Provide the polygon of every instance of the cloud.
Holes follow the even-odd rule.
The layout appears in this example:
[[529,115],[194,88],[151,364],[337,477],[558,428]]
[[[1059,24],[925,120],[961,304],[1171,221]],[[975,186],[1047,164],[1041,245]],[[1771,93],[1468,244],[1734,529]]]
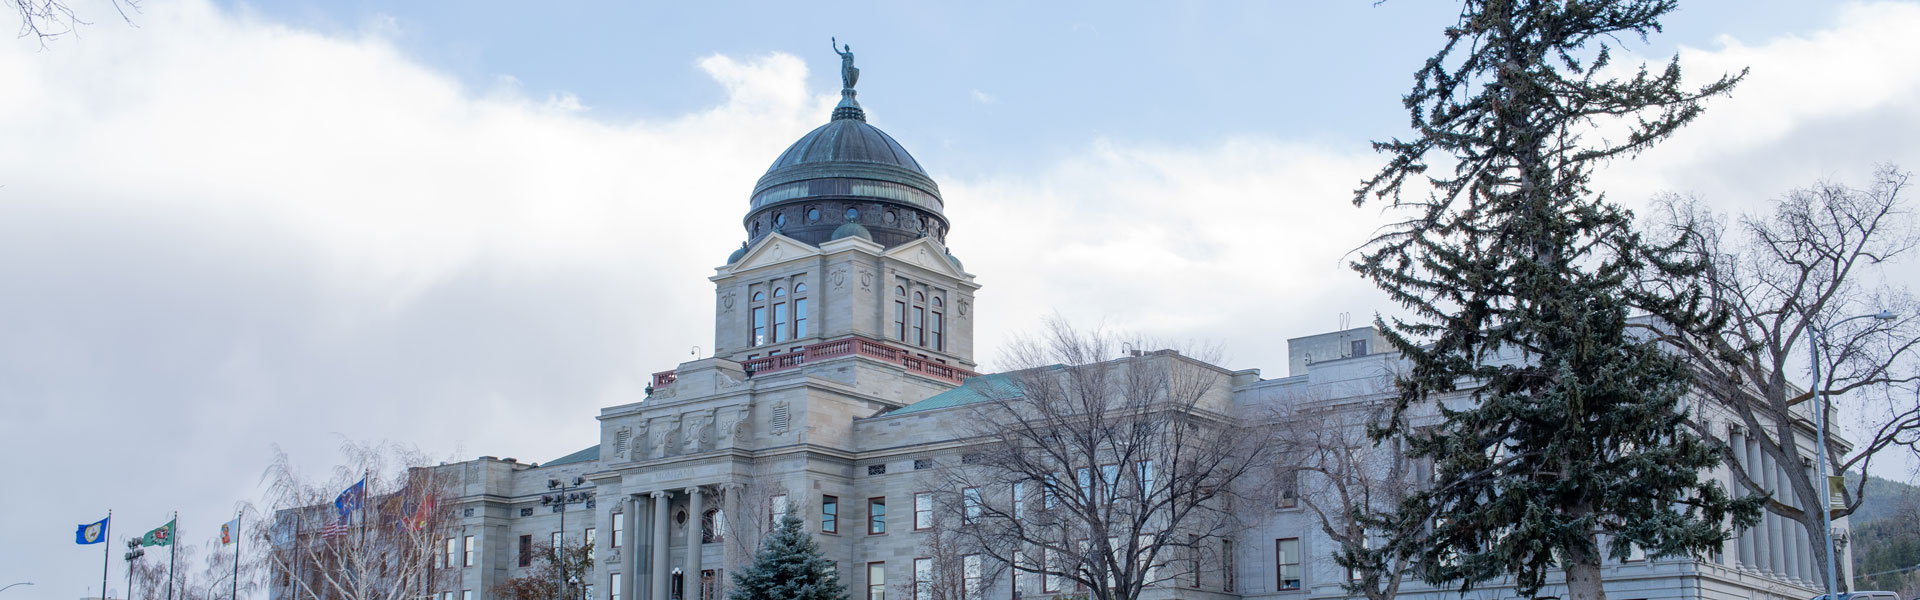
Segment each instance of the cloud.
[[[413,441],[437,455],[457,450],[544,461],[593,442],[598,408],[638,400],[647,374],[686,360],[688,346],[711,346],[711,270],[738,244],[747,191],[774,155],[828,115],[834,91],[807,88],[805,64],[790,55],[710,56],[691,66],[719,82],[726,95],[699,111],[650,121],[603,118],[568,94],[533,99],[509,79],[477,91],[408,57],[390,43],[391,26],[331,37],[223,11],[201,0],[150,4],[139,28],[103,27],[45,53],[29,42],[0,47],[0,208],[0,450],[17,459],[8,478],[72,498],[50,513],[41,495],[0,494],[0,514],[45,516],[0,522],[0,540],[60,540],[70,525],[113,506],[126,531],[156,525],[179,507],[186,540],[205,539],[236,499],[252,496],[272,442],[311,466],[328,464],[339,435]],[[1359,138],[1331,144],[1247,134],[1187,145],[1091,139],[1073,156],[1017,172],[940,178],[955,228],[949,242],[981,282],[978,354],[992,365],[997,344],[1053,312],[1164,336],[1220,341],[1231,365],[1285,375],[1284,339],[1366,321],[1392,306],[1344,267],[1345,258],[1383,219],[1348,202],[1355,183],[1380,163]],[[1878,160],[1920,166],[1910,134],[1920,130],[1915,43],[1900,33],[1920,29],[1920,10],[1909,4],[1850,4],[1831,27],[1806,34],[1681,52],[1696,78],[1752,65],[1752,79],[1665,146],[1602,172],[1601,185],[1629,204],[1662,189],[1695,193],[1738,209],[1823,176],[1862,178]],[[51,580],[88,581],[83,562],[16,544],[0,549],[0,559]]]
[[998,102],[997,97],[977,89],[973,89],[970,94],[972,99],[979,104],[993,104]]

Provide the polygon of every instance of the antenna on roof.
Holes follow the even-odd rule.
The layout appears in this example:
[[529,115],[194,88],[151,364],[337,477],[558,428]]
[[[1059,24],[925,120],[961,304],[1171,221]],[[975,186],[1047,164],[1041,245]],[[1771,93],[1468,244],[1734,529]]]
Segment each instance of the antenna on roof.
[[1338,316],[1338,321],[1339,325],[1338,330],[1343,331],[1349,328],[1351,317],[1351,312],[1341,312]]

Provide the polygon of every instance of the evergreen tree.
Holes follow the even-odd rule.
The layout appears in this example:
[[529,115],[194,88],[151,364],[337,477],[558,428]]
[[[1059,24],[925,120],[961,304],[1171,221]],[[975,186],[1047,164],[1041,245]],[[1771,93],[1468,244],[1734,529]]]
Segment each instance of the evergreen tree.
[[735,574],[729,600],[845,600],[846,592],[836,573],[833,562],[825,557],[806,531],[802,520],[790,512],[782,516],[779,527],[761,543],[752,565]]
[[[1539,592],[1552,568],[1563,569],[1569,598],[1604,599],[1599,576],[1603,556],[1626,558],[1634,545],[1654,556],[1703,553],[1722,544],[1729,524],[1752,525],[1760,499],[1734,499],[1699,472],[1718,463],[1716,449],[1685,429],[1679,403],[1692,378],[1684,363],[1630,330],[1629,311],[1649,311],[1673,327],[1708,333],[1719,324],[1702,312],[1699,294],[1676,286],[1662,296],[1638,293],[1629,284],[1636,276],[1683,280],[1702,265],[1676,260],[1677,248],[1649,244],[1632,229],[1632,214],[1589,189],[1590,173],[1600,161],[1641,152],[1697,116],[1706,97],[1727,93],[1740,76],[1725,77],[1698,89],[1683,88],[1677,58],[1655,73],[1645,67],[1612,77],[1611,44],[1660,30],[1659,18],[1675,8],[1673,0],[1466,0],[1439,53],[1426,61],[1405,101],[1416,133],[1409,139],[1374,143],[1391,161],[1354,193],[1356,206],[1376,198],[1412,215],[1371,241],[1354,267],[1414,314],[1379,327],[1410,363],[1389,416],[1374,428],[1376,439],[1407,434],[1412,456],[1432,460],[1435,480],[1375,527],[1393,534],[1390,550],[1412,559],[1416,575],[1431,583],[1458,583],[1463,591],[1488,580],[1510,576],[1524,597]],[[1409,410],[1416,405],[1434,405],[1444,422],[1433,427],[1409,428]],[[1427,174],[1427,157],[1442,154],[1452,175]],[[1407,178],[1425,178],[1431,192],[1403,191]]]

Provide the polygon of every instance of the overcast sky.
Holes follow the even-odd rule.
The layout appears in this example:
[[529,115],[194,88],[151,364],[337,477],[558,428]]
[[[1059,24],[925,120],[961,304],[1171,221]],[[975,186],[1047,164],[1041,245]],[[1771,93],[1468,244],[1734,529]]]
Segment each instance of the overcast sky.
[[[767,4],[571,2],[538,10],[510,2],[230,4],[195,0],[147,0],[129,27],[103,1],[77,0],[87,25],[76,38],[0,41],[0,447],[9,462],[0,502],[0,583],[35,581],[7,597],[73,598],[97,589],[98,549],[68,543],[73,527],[115,509],[116,538],[159,525],[178,509],[185,541],[209,540],[239,500],[255,498],[274,443],[315,473],[333,463],[340,440],[404,440],[451,461],[485,454],[541,462],[596,443],[598,408],[638,400],[648,377],[712,346],[711,272],[738,243],[751,185],[787,144],[826,120],[839,86],[829,35],[854,45],[869,120],[901,141],[940,181],[953,225],[951,248],[980,279],[977,354],[990,370],[1007,336],[1035,329],[1047,314],[1222,345],[1229,366],[1285,376],[1285,339],[1363,323],[1392,306],[1343,266],[1343,256],[1383,221],[1377,210],[1351,207],[1350,189],[1381,162],[1367,142],[1405,132],[1398,98],[1452,16],[1432,1],[1119,6],[1113,3]],[[1633,207],[1662,190],[1697,195],[1725,211],[1754,210],[1785,191],[1825,177],[1862,184],[1880,161],[1920,168],[1920,6],[1913,3],[1741,2],[1691,2],[1631,58],[1662,61],[1677,52],[1694,82],[1751,66],[1751,78],[1660,149],[1602,171],[1600,187]],[[1912,280],[1912,260],[1874,274]]]

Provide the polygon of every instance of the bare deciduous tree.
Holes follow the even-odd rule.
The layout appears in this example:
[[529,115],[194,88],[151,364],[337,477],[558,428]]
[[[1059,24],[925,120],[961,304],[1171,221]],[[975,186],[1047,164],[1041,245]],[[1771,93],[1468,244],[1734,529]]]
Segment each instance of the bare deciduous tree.
[[[1010,352],[1013,370],[967,384],[980,397],[961,416],[970,444],[959,464],[944,468],[939,500],[960,522],[949,529],[966,554],[981,555],[988,566],[1012,565],[1015,572],[1075,584],[1097,600],[1135,600],[1145,587],[1190,574],[1193,555],[1240,529],[1232,510],[1234,483],[1259,461],[1261,435],[1231,418],[1231,374],[1207,363],[1213,352],[1150,351],[1120,358],[1126,339],[1103,331],[1083,331],[1054,320],[1041,336],[1015,341]],[[1147,347],[1135,339],[1131,348]]]
[[[1865,472],[1877,454],[1893,448],[1920,446],[1920,406],[1909,387],[1917,381],[1916,354],[1920,352],[1920,308],[1905,287],[1873,281],[1885,266],[1911,253],[1920,239],[1903,198],[1910,174],[1883,165],[1865,190],[1827,181],[1792,192],[1774,203],[1771,214],[1743,216],[1733,228],[1692,200],[1670,197],[1661,202],[1660,226],[1713,265],[1701,277],[1714,302],[1728,321],[1716,340],[1660,333],[1696,369],[1696,386],[1712,400],[1691,423],[1696,433],[1728,448],[1728,465],[1744,488],[1760,491],[1763,476],[1735,459],[1728,429],[1712,426],[1718,416],[1738,424],[1744,436],[1775,464],[1796,466],[1778,469],[1784,492],[1770,499],[1765,509],[1802,525],[1814,541],[1823,539],[1824,525],[1817,507],[1826,505],[1826,486],[1802,465],[1799,443],[1814,438],[1808,426],[1815,414],[1812,386],[1799,385],[1808,366],[1806,350],[1820,329],[1820,366],[1826,395],[1846,403],[1844,414],[1856,415],[1866,423],[1848,453],[1835,443],[1829,449],[1828,473]],[[1834,510],[1836,517],[1851,514],[1863,501],[1864,484],[1846,491],[1846,508]],[[1894,310],[1897,320],[1864,319],[1838,324],[1849,316]],[[1826,574],[1826,545],[1817,542],[1813,550],[1820,573]]]
[[[445,542],[452,517],[447,500],[453,477],[429,466],[435,463],[417,450],[393,444],[364,444],[347,441],[341,447],[346,459],[327,480],[315,480],[298,475],[286,453],[276,450],[276,458],[264,476],[268,486],[270,525],[253,529],[256,547],[263,549],[262,557],[272,575],[271,586],[294,599],[397,600],[421,595],[459,574],[466,550]],[[348,514],[345,528],[335,528],[343,521],[333,505],[340,492],[365,477],[366,485],[363,507]]]
[[[493,588],[493,595],[504,600],[591,600],[586,593],[594,568],[593,546],[584,539],[563,543],[562,552],[556,553],[552,543],[534,544],[533,568],[520,577],[511,578]],[[558,594],[558,583],[562,566],[570,574],[566,594]]]
[[[1388,551],[1381,540],[1392,539],[1393,533],[1382,530],[1390,520],[1381,518],[1394,512],[1417,484],[1415,462],[1406,455],[1403,438],[1396,436],[1376,442],[1368,438],[1367,429],[1386,407],[1382,402],[1335,406],[1305,398],[1291,398],[1273,408],[1272,447],[1282,459],[1272,464],[1269,476],[1276,499],[1283,502],[1290,497],[1310,510],[1324,534],[1338,546],[1333,561],[1351,574],[1345,586],[1349,592],[1361,593],[1370,600],[1393,599],[1411,566],[1407,558]],[[1389,380],[1381,389],[1391,389]]]
[[[20,19],[20,26],[16,37],[36,39],[44,45],[48,40],[74,32],[79,25],[88,25],[71,6],[68,0],[0,0],[14,8]],[[112,5],[123,20],[132,23],[129,11],[139,12],[140,0],[112,0]]]

